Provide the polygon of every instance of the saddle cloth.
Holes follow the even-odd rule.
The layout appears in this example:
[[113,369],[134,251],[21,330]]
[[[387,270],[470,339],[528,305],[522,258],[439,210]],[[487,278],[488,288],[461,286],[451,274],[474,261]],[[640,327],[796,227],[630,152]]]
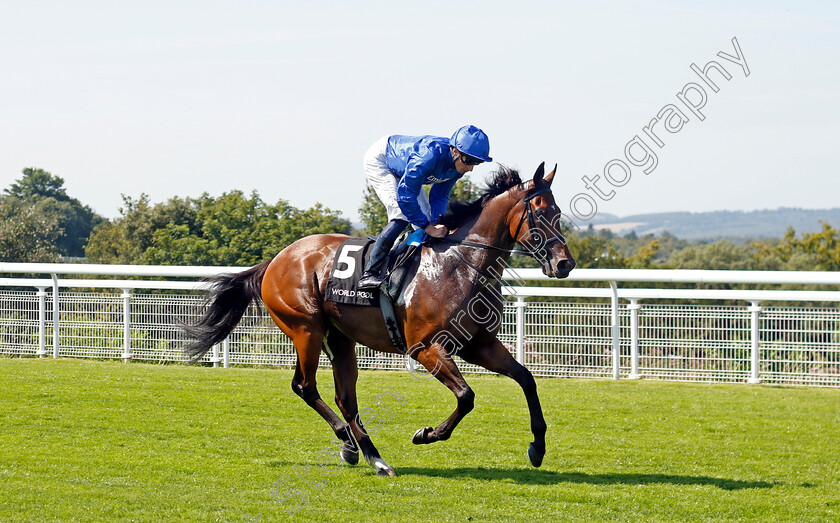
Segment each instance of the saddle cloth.
[[327,283],[326,294],[326,300],[337,303],[367,306],[379,306],[379,292],[373,289],[367,290],[361,290],[357,288],[357,283],[360,279],[372,251],[373,241],[366,238],[351,238],[342,243],[336,253],[331,273]]
[[[326,300],[345,304],[379,307],[380,294],[378,290],[361,290],[357,288],[357,283],[360,279],[371,254],[374,238],[351,238],[342,243],[336,253],[331,273],[327,283]],[[417,231],[399,240],[389,254],[386,264],[387,268],[386,283],[384,290],[392,301],[396,299],[404,280],[407,262],[413,258],[425,236],[422,231]]]

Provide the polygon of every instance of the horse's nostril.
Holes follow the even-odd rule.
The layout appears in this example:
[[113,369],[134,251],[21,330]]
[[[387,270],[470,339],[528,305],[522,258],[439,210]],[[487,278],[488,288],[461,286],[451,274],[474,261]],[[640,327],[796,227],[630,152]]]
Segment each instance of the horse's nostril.
[[567,273],[574,269],[577,263],[573,260],[562,260],[558,262],[558,270],[561,272],[565,272]]

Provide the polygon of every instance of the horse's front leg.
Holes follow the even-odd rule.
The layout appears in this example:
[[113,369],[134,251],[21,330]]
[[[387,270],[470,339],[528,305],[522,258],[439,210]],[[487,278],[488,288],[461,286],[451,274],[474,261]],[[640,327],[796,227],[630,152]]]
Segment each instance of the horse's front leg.
[[490,344],[482,347],[463,351],[459,354],[465,361],[479,365],[491,371],[510,377],[520,385],[525,394],[530,414],[531,428],[534,438],[528,449],[527,454],[533,466],[540,467],[545,453],[545,441],[546,425],[536,387],[536,383],[530,371],[515,360],[507,349],[498,339],[494,338]]
[[457,400],[457,406],[454,412],[442,423],[435,428],[427,427],[419,429],[414,435],[412,440],[414,444],[426,444],[448,439],[455,428],[464,416],[472,410],[474,405],[474,393],[464,379],[452,358],[442,348],[435,344],[421,349],[417,348],[411,351],[410,355],[419,362],[436,378],[453,392]]

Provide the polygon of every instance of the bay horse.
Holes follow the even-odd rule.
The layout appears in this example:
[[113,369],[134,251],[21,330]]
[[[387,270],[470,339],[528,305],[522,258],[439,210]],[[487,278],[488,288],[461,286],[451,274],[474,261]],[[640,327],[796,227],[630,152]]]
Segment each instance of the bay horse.
[[[499,290],[501,271],[517,243],[530,246],[546,275],[565,279],[576,264],[559,229],[561,215],[550,189],[557,167],[546,177],[542,163],[531,181],[523,183],[517,171],[503,167],[488,180],[488,186],[477,200],[469,203],[452,202],[443,222],[453,231],[448,237],[423,246],[408,268],[402,297],[393,305],[411,356],[454,393],[458,406],[448,418],[435,428],[425,427],[414,433],[413,444],[426,444],[448,439],[462,418],[473,409],[474,395],[453,359],[454,353],[469,362],[514,379],[523,389],[529,408],[533,438],[526,453],[533,466],[540,467],[544,456],[546,427],[533,375],[512,357],[511,353],[497,338],[503,303]],[[356,389],[358,375],[355,342],[384,353],[399,353],[390,338],[379,308],[337,304],[325,299],[327,282],[337,250],[349,236],[337,234],[321,234],[304,237],[285,248],[273,258],[242,272],[211,277],[204,310],[197,324],[182,326],[190,339],[186,352],[194,362],[229,335],[253,300],[261,299],[273,321],[292,341],[298,355],[291,389],[328,422],[337,437],[344,442],[340,455],[347,463],[357,464],[359,448],[378,475],[397,475],[375,448],[359,417]],[[344,421],[322,399],[315,384],[321,350],[330,357],[335,385],[335,400]]]

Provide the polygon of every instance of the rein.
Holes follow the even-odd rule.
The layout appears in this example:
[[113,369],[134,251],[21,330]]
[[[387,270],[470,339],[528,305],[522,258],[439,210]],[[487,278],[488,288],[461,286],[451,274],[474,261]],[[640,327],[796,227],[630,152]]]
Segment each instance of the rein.
[[453,240],[446,238],[439,238],[435,240],[454,245],[461,245],[481,249],[481,250],[505,252],[506,253],[533,256],[533,252],[521,249],[509,249],[487,244],[465,240]]

